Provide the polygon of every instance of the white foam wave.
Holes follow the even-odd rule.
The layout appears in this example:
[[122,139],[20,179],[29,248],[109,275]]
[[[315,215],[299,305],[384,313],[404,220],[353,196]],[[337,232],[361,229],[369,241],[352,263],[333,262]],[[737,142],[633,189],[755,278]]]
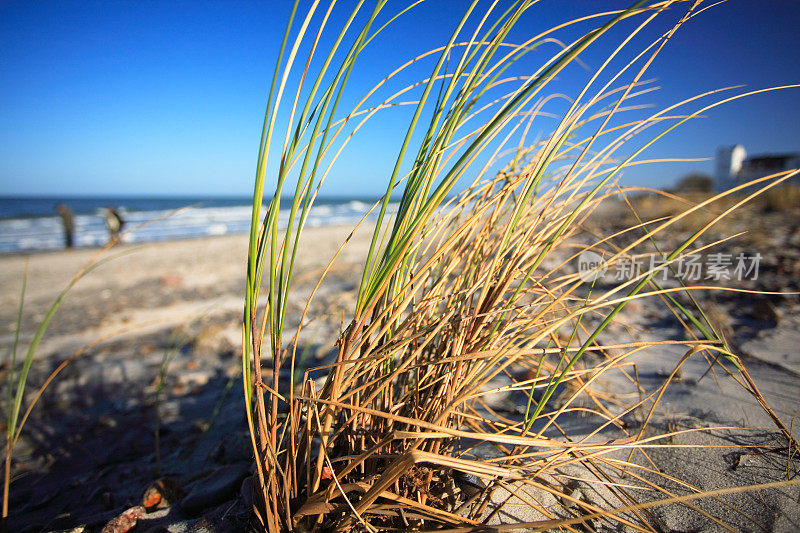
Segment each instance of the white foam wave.
[[[228,207],[191,207],[176,211],[147,211],[121,212],[126,222],[125,231],[139,228],[126,236],[125,242],[146,242],[214,235],[239,234],[248,232],[250,228],[251,210],[250,206]],[[59,217],[0,220],[0,252],[16,252],[38,250],[58,249],[64,246],[63,230]],[[313,227],[346,224],[356,224],[373,205],[355,200],[333,204],[329,203],[313,206],[309,211],[306,226]],[[104,210],[99,209],[95,213],[75,216],[75,245],[82,247],[101,246],[109,240],[104,220]],[[285,228],[290,210],[280,210],[278,223]],[[377,218],[376,209],[369,218]],[[262,210],[263,218],[266,210]]]

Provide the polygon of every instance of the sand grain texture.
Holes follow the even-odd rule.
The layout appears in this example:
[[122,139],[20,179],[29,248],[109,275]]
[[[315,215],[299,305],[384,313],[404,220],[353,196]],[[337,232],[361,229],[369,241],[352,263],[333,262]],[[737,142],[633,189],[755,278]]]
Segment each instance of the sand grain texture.
[[[82,279],[65,299],[41,345],[32,372],[31,383],[38,386],[53,367],[85,344],[124,329],[131,330],[96,346],[68,367],[45,394],[23,434],[16,470],[24,474],[11,486],[12,525],[32,530],[101,522],[138,503],[149,484],[164,475],[175,478],[186,490],[207,498],[195,480],[247,466],[251,459],[242,410],[241,382],[238,377],[247,236],[227,236],[151,244],[140,248],[124,246],[111,252],[123,254]],[[691,432],[678,435],[669,442],[683,447],[674,449],[656,447],[649,451],[665,473],[703,490],[777,481],[797,473],[767,415],[731,377],[709,371],[705,359],[696,356],[685,363],[681,382],[670,386],[651,425],[660,432],[702,428],[711,425],[757,427],[763,431]],[[28,262],[28,283],[21,339],[23,350],[52,300],[96,250],[73,250],[52,253],[0,257],[0,351],[10,352],[23,270]],[[797,337],[800,316],[795,299],[780,304],[780,319],[741,341],[749,370],[775,411],[789,426],[800,414]],[[321,317],[310,325],[301,340],[312,365],[328,356],[342,322],[349,320],[369,239],[368,230],[357,233],[320,289],[308,316]],[[797,486],[757,493],[748,492],[695,503],[698,507],[740,530],[794,531],[800,529]],[[351,229],[338,227],[308,229],[301,244],[286,332],[293,330],[320,273]],[[642,301],[620,317],[628,327],[609,330],[607,341],[674,338],[675,330],[663,309]],[[203,520],[247,521],[247,513],[240,496],[222,505],[188,515],[177,508],[144,519],[177,532]],[[659,346],[641,352],[634,360],[644,388],[657,389],[686,350]],[[677,503],[650,511],[666,531],[716,531],[722,528],[712,520]],[[513,497],[492,521],[541,520]],[[629,398],[637,391],[625,376],[609,374],[598,386]],[[601,485],[583,484],[579,493],[599,506],[604,499]],[[166,356],[169,360],[161,398],[156,402],[158,375]],[[160,419],[160,473],[155,454],[156,405]],[[554,499],[552,511],[563,518],[575,515]],[[571,437],[578,439],[586,429],[577,418]],[[653,492],[637,490],[641,502],[653,497]],[[644,416],[640,409],[629,418],[633,426]],[[688,491],[677,481],[672,488],[678,495]],[[634,454],[633,462],[646,465],[644,457]],[[732,300],[723,310],[735,311],[736,300]],[[497,398],[497,405],[507,405],[511,398]],[[614,457],[625,460],[628,454],[615,452]]]

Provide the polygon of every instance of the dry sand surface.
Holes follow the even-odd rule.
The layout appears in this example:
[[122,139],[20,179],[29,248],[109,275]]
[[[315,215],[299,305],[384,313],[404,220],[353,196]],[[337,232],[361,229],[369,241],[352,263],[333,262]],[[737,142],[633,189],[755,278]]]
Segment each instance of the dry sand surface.
[[[107,337],[68,365],[44,395],[27,426],[18,448],[20,478],[14,483],[11,494],[12,525],[39,530],[89,523],[102,525],[122,509],[138,503],[147,484],[165,474],[185,480],[208,474],[224,480],[226,472],[236,487],[224,486],[220,498],[231,499],[250,468],[250,451],[243,419],[241,381],[235,378],[240,368],[241,332],[247,235],[236,235],[115,248],[105,256],[114,258],[82,278],[66,296],[39,348],[28,386],[32,393],[58,364],[86,345]],[[78,270],[97,253],[95,249],[0,257],[0,349],[5,362],[11,352],[23,273],[29,271],[18,353],[24,353],[48,308]],[[339,331],[343,312],[350,309],[369,239],[363,232],[348,245],[318,292],[312,315],[328,317],[313,322],[301,342],[312,361],[327,354]],[[295,272],[297,289],[291,299],[288,331],[294,327],[319,276],[352,228],[309,229],[303,238]],[[165,361],[165,376],[159,408],[162,429],[160,438],[161,472],[155,457],[156,397],[160,372]],[[200,503],[203,512],[217,502]],[[173,512],[167,523],[178,521]],[[7,365],[0,376],[7,380]]]
[[[111,259],[88,274],[70,291],[50,327],[49,332],[39,351],[43,356],[59,351],[65,352],[124,329],[131,329],[131,337],[200,318],[216,322],[221,315],[238,320],[242,311],[247,247],[247,236],[237,235],[157,243],[137,247],[129,246],[117,247],[103,256]],[[23,274],[27,263],[28,273],[22,341],[24,346],[50,305],[78,271],[99,252],[95,248],[25,256],[17,255],[0,258],[0,321],[7,326],[0,341],[4,346],[12,342]],[[296,271],[297,297],[307,294],[307,285],[316,280],[349,233],[349,228],[312,228],[305,234],[298,256]],[[351,242],[340,256],[320,295],[327,304],[332,290],[344,298],[357,280],[359,260],[364,256],[369,243],[367,233],[361,232]],[[230,339],[241,344],[239,329],[237,325]]]
[[[60,529],[82,524],[97,527],[139,501],[149,483],[166,474],[181,484],[181,506],[148,515],[138,526],[143,530],[162,524],[177,532],[206,519],[236,530],[246,519],[247,480],[251,464],[238,377],[247,237],[242,235],[186,240],[115,249],[110,255],[119,255],[81,280],[65,299],[41,345],[30,381],[37,386],[54,367],[87,343],[111,336],[71,363],[47,390],[24,432],[11,496],[12,530]],[[682,433],[670,442],[688,446],[676,449],[653,448],[653,456],[668,474],[704,490],[784,480],[796,471],[769,417],[733,379],[722,372],[708,372],[708,363],[700,357],[687,360],[678,382],[664,395],[663,408],[651,424],[660,431],[703,428],[711,425],[756,427],[764,430]],[[800,333],[800,312],[796,298],[784,298],[765,317],[755,312],[731,326],[753,377],[778,415],[800,437],[795,418],[800,416]],[[12,344],[23,273],[27,263],[28,281],[22,324],[21,346],[24,350],[52,300],[97,250],[73,250],[60,252],[0,257],[0,348],[5,359]],[[351,309],[370,235],[368,228],[354,236],[318,294],[309,315],[324,317],[311,325],[301,342],[308,363],[325,359]],[[736,493],[695,504],[740,530],[800,530],[797,485],[768,491]],[[308,229],[301,246],[287,332],[293,330],[320,273],[350,230],[336,227]],[[622,318],[627,326],[608,330],[605,342],[675,337],[677,328],[660,306],[642,302],[630,306]],[[646,390],[657,389],[686,350],[661,347],[638,354],[637,371]],[[664,531],[701,531],[721,529],[711,518],[676,504],[650,510]],[[598,385],[629,400],[639,393],[621,374]],[[512,501],[494,520],[537,519]],[[723,314],[756,305],[747,298],[716,303]],[[602,490],[585,486],[581,495],[602,505]],[[499,397],[494,406],[514,412],[513,397]],[[166,375],[159,401],[157,384],[163,367]],[[157,420],[161,430],[157,457],[154,436]],[[577,419],[573,435],[588,431]],[[639,410],[630,416],[632,425],[645,415]],[[635,491],[641,501],[653,493]],[[676,480],[675,493],[686,493]]]

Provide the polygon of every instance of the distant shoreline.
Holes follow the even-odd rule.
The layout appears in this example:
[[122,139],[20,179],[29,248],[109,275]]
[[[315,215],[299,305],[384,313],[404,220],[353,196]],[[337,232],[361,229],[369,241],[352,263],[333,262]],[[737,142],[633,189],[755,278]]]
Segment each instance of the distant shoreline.
[[[146,241],[129,243],[123,242],[119,243],[112,248],[118,251],[124,247],[126,248],[143,247],[158,244],[167,244],[173,242],[179,242],[196,240],[234,238],[246,235],[246,231],[242,233],[232,233],[221,235],[203,235],[180,237],[155,241]],[[33,249],[10,251],[0,251],[0,258],[33,255],[58,254],[62,252],[71,253],[69,252],[98,251],[106,244],[100,244],[98,245],[74,246],[70,248],[63,247],[59,248],[37,249]]]
[[[124,241],[128,244],[168,241],[200,237],[249,233],[253,207],[241,199],[226,198],[206,199],[203,205],[192,204],[193,198],[182,198],[156,198],[131,200],[125,205],[122,198],[110,199],[101,198],[85,199],[60,200],[72,210],[75,228],[74,241],[76,248],[96,248],[105,245],[109,238],[104,215],[106,207],[111,206],[118,210],[125,221],[124,232],[136,228]],[[27,199],[19,198],[16,205],[0,204],[0,211],[39,213],[35,216],[0,219],[0,254],[63,250],[65,241],[61,219],[55,213],[53,199],[45,198]],[[377,200],[353,197],[349,198],[318,198],[308,213],[306,227],[323,227],[356,224],[367,214]],[[285,224],[289,214],[288,203],[279,212],[280,221]],[[378,215],[374,209],[368,218],[373,219]]]
[[[122,242],[115,245],[110,252],[119,251],[125,248],[131,249],[149,247],[156,245],[166,245],[172,243],[183,243],[189,241],[210,241],[246,238],[249,232],[239,232],[217,235],[201,235],[171,238],[154,241],[129,242]],[[43,249],[32,249],[13,251],[0,251],[0,259],[17,257],[51,255],[57,255],[63,253],[77,253],[89,251],[99,251],[106,243],[97,245],[79,246]],[[304,232],[316,230],[321,231],[329,230],[334,231],[345,229],[352,230],[355,224],[341,223],[318,227],[307,228]]]

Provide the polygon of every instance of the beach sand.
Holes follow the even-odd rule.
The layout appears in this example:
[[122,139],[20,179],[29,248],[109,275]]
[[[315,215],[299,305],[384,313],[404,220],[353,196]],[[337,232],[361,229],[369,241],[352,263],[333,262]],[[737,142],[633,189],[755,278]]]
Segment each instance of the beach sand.
[[[251,454],[244,421],[241,379],[241,320],[244,297],[247,235],[235,235],[115,247],[102,256],[111,259],[86,275],[67,293],[40,345],[31,372],[26,403],[56,365],[79,354],[52,383],[33,412],[17,448],[21,477],[13,483],[11,493],[12,525],[38,529],[108,521],[119,508],[137,504],[146,485],[165,474],[184,479],[233,465],[238,484],[250,468]],[[28,270],[18,358],[23,356],[47,310],[75,274],[99,252],[95,248],[0,257],[0,349],[6,362],[12,349],[23,276]],[[310,316],[323,317],[310,324],[301,342],[312,362],[328,353],[338,334],[344,312],[351,312],[362,261],[370,242],[368,232],[354,237],[318,291]],[[290,299],[287,331],[293,330],[319,276],[353,228],[309,228],[302,239],[295,271],[296,288]],[[162,432],[160,439],[161,468],[159,473],[154,437],[157,402]],[[163,388],[157,401],[159,374],[165,372]],[[209,453],[216,453],[217,461],[208,461]],[[0,377],[8,379],[7,363]],[[79,351],[101,339],[83,353]]]
[[[250,470],[251,456],[244,417],[240,370],[241,328],[247,236],[235,235],[113,248],[106,256],[113,258],[81,279],[66,296],[38,350],[29,382],[37,388],[54,368],[89,343],[106,338],[69,363],[45,393],[22,434],[11,492],[12,530],[71,527],[77,524],[100,525],[139,501],[148,484],[165,475],[176,479],[195,498],[183,507],[150,515],[139,527],[169,524],[172,531],[224,514],[231,528],[246,521],[246,492],[239,489]],[[679,383],[669,388],[651,425],[662,432],[702,428],[711,425],[756,427],[762,431],[692,432],[676,434],[670,442],[686,446],[676,450],[654,447],[653,453],[666,472],[703,490],[779,481],[796,472],[769,417],[733,379],[722,372],[708,373],[708,363],[698,356],[685,362]],[[800,413],[799,309],[796,298],[786,298],[767,316],[751,319],[749,334],[735,340],[749,356],[745,362],[763,394],[788,427]],[[4,359],[12,347],[23,272],[28,271],[20,341],[22,355],[49,306],[75,273],[98,252],[93,248],[0,257],[0,346]],[[327,358],[342,324],[349,320],[370,238],[369,227],[354,236],[319,290],[308,316],[317,317],[300,340],[305,363],[312,364]],[[797,485],[765,491],[736,493],[697,504],[740,530],[800,530]],[[320,274],[350,231],[348,227],[308,228],[301,244],[285,332],[293,331]],[[675,337],[675,324],[665,319],[663,308],[643,302],[628,309],[622,319],[629,327],[608,331],[608,342],[630,336],[636,340]],[[638,374],[645,389],[656,390],[687,349],[663,347],[642,352],[636,360]],[[703,531],[720,527],[702,514],[676,504],[651,509],[664,530]],[[624,397],[638,394],[629,381],[611,376],[599,385]],[[523,506],[510,503],[496,521],[530,520]],[[718,303],[723,313],[754,304],[736,299]],[[644,416],[640,410],[631,416],[632,423]],[[636,491],[640,499],[649,499],[648,491]],[[160,428],[158,452],[154,434]],[[687,492],[676,483],[675,493]]]

